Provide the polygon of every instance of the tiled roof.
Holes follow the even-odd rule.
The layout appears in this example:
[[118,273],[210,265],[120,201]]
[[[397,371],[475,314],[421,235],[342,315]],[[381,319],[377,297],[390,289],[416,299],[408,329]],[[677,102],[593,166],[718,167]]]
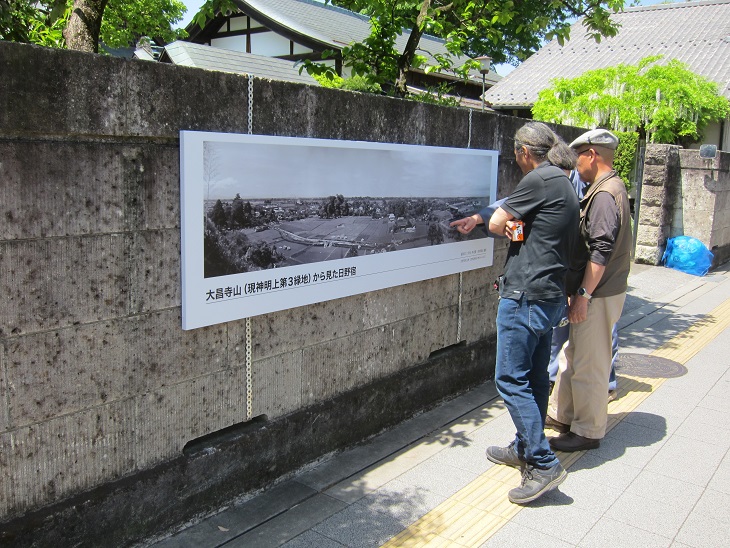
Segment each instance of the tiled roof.
[[604,39],[599,43],[588,37],[580,21],[571,26],[570,40],[562,47],[554,40],[537,52],[486,92],[486,101],[495,108],[531,107],[537,99],[539,91],[550,86],[550,81],[557,77],[574,78],[589,70],[624,64],[635,64],[644,57],[660,54],[665,55],[663,60],[676,59],[687,64],[690,70],[717,83],[719,93],[730,99],[730,0],[704,0],[631,8],[610,18],[622,25],[617,36]]
[[275,21],[280,25],[291,29],[293,32],[311,37],[339,49],[354,40],[361,41],[369,34],[368,18],[345,9],[308,0],[243,0],[235,2],[245,11],[249,13],[251,9]]
[[[311,0],[234,0],[240,9],[254,17],[254,12],[288,29],[293,33],[311,38],[338,50],[354,42],[360,42],[370,35],[369,18],[341,8]],[[432,54],[448,54],[444,41],[425,34],[421,39],[419,53],[428,57]],[[396,47],[402,52],[409,36],[401,34],[396,41]],[[492,71],[486,77],[487,84],[492,84],[498,81],[501,77]],[[472,79],[481,83],[481,76],[478,71],[473,71]]]
[[165,46],[165,52],[173,64],[227,72],[249,74],[262,78],[309,84],[318,84],[305,70],[300,75],[298,67],[295,67],[294,62],[263,56],[250,54],[181,41],[177,41]]

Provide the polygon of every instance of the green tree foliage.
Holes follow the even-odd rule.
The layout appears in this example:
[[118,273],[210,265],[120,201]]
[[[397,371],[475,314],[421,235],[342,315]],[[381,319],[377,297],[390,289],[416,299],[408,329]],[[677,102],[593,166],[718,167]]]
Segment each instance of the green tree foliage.
[[[75,0],[0,0],[0,39],[20,42],[33,43],[49,47],[63,48],[67,46],[67,37],[63,33],[68,29],[73,13],[85,15],[79,18],[82,25],[91,28],[101,28],[97,39],[109,47],[127,47],[135,45],[140,38],[145,37],[158,38],[164,41],[172,41],[184,35],[184,30],[173,30],[173,25],[181,20],[186,10],[185,6],[180,0],[146,0],[98,2]],[[84,11],[88,5],[95,5],[97,9],[92,17],[86,16]],[[99,43],[90,45],[89,51],[96,51]]]
[[617,132],[615,133],[619,140],[619,145],[615,153],[613,167],[624,182],[628,191],[633,184],[635,177],[634,171],[639,142],[639,134],[635,132]]
[[431,104],[435,104],[443,106],[459,106],[459,99],[452,94],[452,90],[450,85],[444,82],[435,87],[428,87],[426,93],[411,93],[409,96],[410,99],[421,102]]
[[382,91],[379,85],[375,83],[370,83],[367,79],[362,76],[354,76],[350,78],[343,78],[332,72],[328,72],[324,71],[320,72],[315,71],[312,76],[321,86],[329,88],[340,89],[372,93],[378,93]]
[[574,79],[560,78],[553,80],[551,87],[541,91],[533,108],[533,119],[590,128],[603,127],[618,131],[637,132],[649,142],[687,145],[701,139],[703,130],[709,122],[724,119],[730,112],[730,102],[719,94],[716,84],[690,71],[684,63],[674,60],[659,65],[660,55],[642,59],[637,65],[620,65],[589,71]]
[[201,28],[203,28],[207,22],[215,17],[217,13],[230,14],[238,11],[238,7],[233,0],[207,0],[200,8],[193,21]]
[[[0,39],[4,40],[37,44],[49,47],[76,49],[97,52],[99,40],[109,47],[127,47],[135,45],[140,38],[147,37],[167,42],[187,36],[183,29],[174,29],[173,25],[181,20],[186,11],[185,5],[180,0],[136,0],[132,1],[80,0],[0,0]],[[233,0],[207,0],[201,7],[195,20],[201,27],[217,13],[230,13],[239,10]]]
[[187,35],[183,30],[174,30],[173,25],[181,21],[186,11],[184,3],[179,0],[136,0],[124,2],[110,2],[104,13],[101,29],[101,42],[110,47],[122,47],[134,45],[142,37],[147,37],[159,39],[166,44]]
[[22,0],[0,0],[0,39],[10,41],[29,43],[35,43],[60,47],[56,42],[63,43],[62,31],[67,20],[64,16],[67,9],[67,0],[44,1]]
[[[583,25],[595,39],[616,34],[617,26],[609,20],[609,14],[624,8],[624,0],[498,0],[483,2],[470,0],[333,0],[326,1],[368,16],[371,24],[371,33],[362,43],[354,43],[343,49],[345,65],[351,67],[353,74],[365,76],[369,81],[403,96],[407,95],[406,74],[410,67],[422,68],[426,72],[442,70],[452,70],[464,76],[470,68],[478,68],[478,63],[471,61],[461,66],[455,66],[453,55],[490,55],[495,62],[518,62],[536,50],[544,40],[556,38],[562,43],[569,35],[571,18],[583,16]],[[423,33],[443,38],[450,55],[436,55],[436,64],[426,66],[426,57],[417,48]],[[403,51],[396,50],[395,40],[405,30],[408,35],[408,42]],[[311,74],[313,68],[311,62],[307,67]],[[333,70],[321,66],[320,70]]]

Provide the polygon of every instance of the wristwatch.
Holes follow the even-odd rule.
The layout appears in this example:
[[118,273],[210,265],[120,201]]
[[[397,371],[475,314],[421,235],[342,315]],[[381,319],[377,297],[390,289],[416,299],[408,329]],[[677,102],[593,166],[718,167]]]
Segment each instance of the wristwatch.
[[589,302],[592,298],[592,295],[583,287],[581,287],[577,292],[578,295],[583,297],[589,300]]

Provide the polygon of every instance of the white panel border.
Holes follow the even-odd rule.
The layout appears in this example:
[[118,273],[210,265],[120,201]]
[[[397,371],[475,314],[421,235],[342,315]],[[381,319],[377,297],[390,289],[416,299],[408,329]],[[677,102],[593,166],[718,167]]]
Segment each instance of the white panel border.
[[[204,278],[204,213],[206,190],[204,179],[204,143],[245,145],[263,145],[272,161],[287,163],[286,152],[291,146],[316,148],[317,158],[331,153],[333,159],[354,153],[363,156],[360,171],[398,169],[402,161],[407,163],[411,180],[407,188],[400,188],[397,180],[388,182],[388,197],[433,196],[419,193],[435,184],[440,185],[439,197],[485,197],[490,204],[496,199],[498,151],[320,139],[186,131],[180,131],[181,176],[182,312],[183,329],[191,329],[244,318],[490,266],[493,262],[493,239],[484,238],[340,259],[209,278]],[[325,196],[333,192],[322,179],[324,166],[319,161],[296,164],[298,184],[317,186],[313,196]],[[391,154],[376,156],[392,158],[393,166],[368,166],[371,151],[387,151]],[[479,167],[476,173],[463,173],[459,168],[464,165]],[[449,181],[433,181],[434,176],[443,178],[444,169],[453,175]],[[350,174],[340,174],[341,179],[348,179],[358,167],[349,165]],[[424,182],[424,187],[413,189],[413,179]],[[358,188],[357,196],[372,196],[367,190]],[[290,190],[289,196],[301,195],[302,190]]]

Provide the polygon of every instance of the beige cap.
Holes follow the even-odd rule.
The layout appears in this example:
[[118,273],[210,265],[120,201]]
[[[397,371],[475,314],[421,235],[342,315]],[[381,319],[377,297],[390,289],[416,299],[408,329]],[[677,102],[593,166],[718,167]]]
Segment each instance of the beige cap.
[[581,135],[573,141],[570,145],[571,148],[577,148],[583,145],[591,145],[600,146],[614,150],[618,147],[619,141],[617,137],[608,130],[599,128],[591,130]]

